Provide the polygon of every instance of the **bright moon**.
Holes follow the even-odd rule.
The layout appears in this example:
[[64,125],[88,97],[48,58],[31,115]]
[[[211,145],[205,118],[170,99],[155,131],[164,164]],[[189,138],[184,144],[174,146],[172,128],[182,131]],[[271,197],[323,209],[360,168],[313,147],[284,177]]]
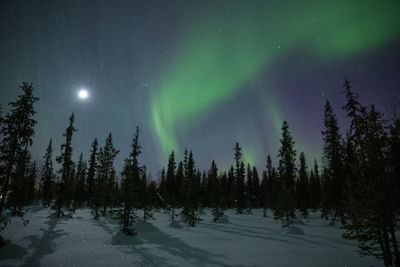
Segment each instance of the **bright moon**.
[[78,95],[80,99],[84,99],[88,98],[88,91],[84,89],[81,89],[78,93]]

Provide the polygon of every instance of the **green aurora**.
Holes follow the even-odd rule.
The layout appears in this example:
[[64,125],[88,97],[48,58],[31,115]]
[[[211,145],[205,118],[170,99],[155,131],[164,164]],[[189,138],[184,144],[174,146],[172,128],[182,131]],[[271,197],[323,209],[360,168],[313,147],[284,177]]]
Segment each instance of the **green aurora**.
[[[228,10],[222,7],[222,2],[217,2],[215,11],[197,21],[195,15],[189,13],[184,20],[188,26],[182,30],[181,39],[174,52],[174,56],[167,64],[167,71],[159,78],[158,91],[151,96],[151,121],[162,148],[164,159],[172,150],[180,152],[183,148],[178,145],[177,129],[184,132],[195,122],[210,115],[218,103],[225,101],[234,94],[246,89],[244,85],[261,73],[267,73],[273,70],[274,64],[278,62],[281,56],[298,46],[306,46],[316,61],[332,61],[371,51],[398,38],[400,31],[400,1],[347,1],[283,1],[241,1],[235,2],[235,8]],[[261,100],[271,113],[265,119],[271,121],[275,135],[279,136],[283,118],[278,104],[268,95]],[[244,161],[252,164],[266,160],[261,151],[247,150],[244,143]],[[252,140],[253,144],[260,144],[259,140]],[[295,138],[300,145],[302,141]],[[255,135],[255,139],[263,137]],[[197,25],[192,25],[196,19]]]

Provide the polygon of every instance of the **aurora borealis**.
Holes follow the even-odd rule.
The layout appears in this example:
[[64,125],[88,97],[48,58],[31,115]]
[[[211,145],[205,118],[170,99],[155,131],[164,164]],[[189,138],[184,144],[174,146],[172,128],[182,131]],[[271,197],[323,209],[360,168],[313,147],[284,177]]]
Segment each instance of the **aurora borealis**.
[[[345,76],[356,82],[354,89],[361,94],[361,99],[365,104],[375,103],[382,111],[394,96],[400,99],[400,1],[265,1],[47,1],[34,3],[27,1],[2,1],[0,5],[0,57],[1,103],[3,107],[17,94],[16,88],[21,81],[32,81],[39,92],[38,120],[33,155],[39,160],[50,137],[58,146],[70,112],[75,111],[78,132],[74,144],[76,158],[81,151],[87,156],[92,139],[96,136],[102,144],[109,131],[113,133],[116,147],[121,150],[117,159],[119,167],[127,155],[135,124],[142,128],[143,163],[150,167],[154,176],[165,162],[170,151],[175,150],[179,160],[185,147],[193,150],[198,167],[204,170],[214,158],[221,168],[226,168],[232,163],[234,142],[239,141],[243,147],[244,160],[262,169],[268,152],[274,158],[277,153],[282,121],[287,119],[299,152],[304,151],[309,162],[315,157],[319,159],[322,149],[321,131],[323,106],[326,98],[330,99],[339,118],[345,123],[340,108],[344,100],[340,83]],[[81,86],[88,88],[91,98],[83,104],[74,97]]]

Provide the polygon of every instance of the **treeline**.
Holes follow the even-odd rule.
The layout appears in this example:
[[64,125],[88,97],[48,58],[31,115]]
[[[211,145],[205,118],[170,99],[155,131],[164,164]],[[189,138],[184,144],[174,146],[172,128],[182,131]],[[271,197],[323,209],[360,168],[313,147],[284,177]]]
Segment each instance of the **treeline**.
[[39,99],[33,95],[33,85],[25,83],[21,86],[23,93],[15,102],[10,102],[10,112],[0,119],[1,128],[0,165],[1,174],[0,229],[4,229],[9,221],[9,214],[23,216],[25,206],[40,204],[53,209],[56,217],[69,216],[78,208],[90,206],[95,220],[110,213],[119,219],[126,234],[133,234],[132,223],[138,219],[138,210],[142,210],[144,221],[152,217],[151,210],[155,208],[169,208],[172,222],[178,216],[190,226],[194,226],[200,221],[204,208],[211,208],[215,223],[224,215],[224,209],[235,209],[239,214],[250,213],[252,209],[262,208],[265,216],[270,209],[274,218],[282,223],[282,227],[289,227],[296,218],[307,218],[310,210],[321,212],[321,217],[333,224],[339,223],[345,230],[343,237],[357,240],[362,254],[373,255],[382,260],[386,266],[400,266],[399,243],[396,233],[399,228],[400,198],[400,118],[395,113],[393,121],[387,121],[374,106],[363,106],[358,101],[358,96],[351,91],[351,84],[347,79],[343,85],[346,101],[343,107],[351,123],[343,137],[335,114],[328,100],[325,105],[323,138],[324,142],[323,166],[319,167],[315,158],[309,167],[303,152],[298,153],[287,122],[283,121],[277,165],[273,166],[271,156],[267,156],[265,169],[261,171],[243,162],[240,143],[236,143],[233,149],[233,163],[228,171],[220,171],[213,160],[208,171],[200,171],[196,166],[192,151],[184,150],[184,161],[177,162],[173,150],[170,154],[166,168],[162,169],[159,183],[149,179],[145,165],[140,164],[139,157],[142,151],[139,140],[140,132],[138,127],[131,143],[131,154],[126,158],[122,173],[118,174],[114,167],[114,160],[119,152],[114,146],[111,132],[101,146],[96,138],[92,143],[88,162],[80,155],[78,162],[72,160],[73,151],[72,142],[75,130],[73,113],[63,136],[65,140],[56,159],[61,168],[53,170],[53,147],[51,139],[43,157],[43,166],[39,167],[31,158],[29,151],[34,133],[35,115],[34,105]]

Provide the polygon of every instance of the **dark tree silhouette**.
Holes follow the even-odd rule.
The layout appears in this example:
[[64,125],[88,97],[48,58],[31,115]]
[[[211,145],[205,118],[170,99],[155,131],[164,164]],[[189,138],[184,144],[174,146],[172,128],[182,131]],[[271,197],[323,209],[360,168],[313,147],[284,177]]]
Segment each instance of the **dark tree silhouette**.
[[343,170],[343,155],[344,151],[342,143],[342,137],[340,133],[337,120],[329,101],[327,100],[325,105],[324,118],[324,123],[325,129],[322,133],[324,142],[324,156],[326,164],[326,170],[327,170],[325,178],[326,187],[323,205],[324,211],[328,213],[323,215],[324,217],[331,215],[331,223],[335,224],[337,218],[340,218],[344,224],[345,207],[347,202],[345,177]]
[[183,191],[185,195],[185,200],[183,204],[183,208],[182,213],[185,219],[189,226],[194,227],[201,220],[200,216],[202,212],[200,192],[200,182],[201,176],[200,172],[196,172],[195,168],[195,164],[192,151],[191,150],[186,160],[186,152],[185,155],[185,164],[184,162],[185,170],[185,180],[183,188]]
[[210,204],[212,208],[213,220],[215,222],[217,222],[224,213],[223,196],[221,188],[221,184],[218,177],[218,169],[216,164],[214,160],[213,159],[210,169],[208,173],[208,179],[210,186]]
[[303,217],[307,217],[308,215],[308,208],[310,205],[310,188],[307,171],[306,161],[305,156],[303,152],[300,153],[300,158],[299,177],[298,177],[296,193],[297,197],[297,207],[299,208],[300,212]]
[[91,153],[89,161],[89,166],[87,174],[87,191],[86,202],[87,200],[89,207],[92,203],[91,202],[93,197],[94,185],[94,180],[96,175],[97,163],[98,143],[97,138],[95,138],[91,146],[92,147],[90,151]]
[[76,180],[74,191],[75,196],[74,197],[74,207],[76,208],[80,208],[83,206],[85,199],[85,191],[86,175],[87,165],[83,158],[83,154],[81,153],[77,164],[76,177],[75,176]]
[[318,160],[314,159],[314,168],[310,173],[310,188],[311,194],[310,203],[310,207],[315,211],[320,207],[321,199],[321,184],[318,166],[317,161]]
[[175,175],[176,169],[175,156],[173,151],[172,151],[169,157],[167,170],[166,177],[166,200],[169,208],[171,212],[171,221],[174,221],[176,216],[175,210],[177,206],[178,188],[176,188],[176,178],[175,180],[176,173]]
[[284,120],[282,127],[282,137],[280,141],[281,145],[278,156],[279,160],[279,169],[280,188],[276,205],[274,209],[274,219],[282,221],[282,226],[287,227],[291,222],[290,218],[294,218],[295,198],[295,164],[296,152],[294,149],[294,145],[295,143],[288,129],[289,128],[288,123]]
[[125,165],[122,174],[121,194],[122,201],[124,204],[123,211],[121,215],[121,219],[123,226],[123,232],[128,235],[132,235],[134,233],[129,227],[136,216],[133,210],[135,208],[140,208],[139,192],[140,188],[140,173],[141,171],[139,165],[138,158],[141,153],[141,147],[139,143],[139,136],[140,130],[137,126],[134,138],[132,142],[132,150],[129,156],[125,161]]
[[61,165],[61,169],[57,172],[60,174],[61,178],[57,185],[57,196],[54,209],[55,207],[57,217],[60,217],[64,215],[63,209],[65,209],[71,213],[73,212],[73,207],[71,207],[73,199],[73,192],[74,186],[73,182],[74,174],[74,163],[72,160],[72,138],[73,134],[76,130],[74,127],[74,113],[72,113],[69,119],[69,125],[63,135],[65,138],[65,143],[61,145],[61,155],[56,158],[57,162]]
[[242,214],[245,207],[245,183],[244,179],[245,173],[244,164],[241,159],[242,155],[241,148],[238,142],[237,141],[234,148],[233,148],[235,152],[234,154],[235,166],[235,190],[234,198],[235,206],[237,213]]
[[53,153],[52,144],[52,140],[50,139],[47,149],[46,148],[46,153],[43,158],[44,159],[44,163],[41,175],[41,185],[42,191],[41,198],[44,205],[46,207],[50,206],[51,203],[53,199],[54,187],[54,180],[53,182],[54,174],[53,170],[52,151]]
[[[0,231],[6,227],[8,220],[4,212],[5,208],[5,201],[7,193],[10,189],[10,185],[14,182],[13,180],[16,176],[18,162],[21,163],[22,159],[26,156],[28,148],[32,145],[34,133],[35,133],[34,128],[36,122],[33,118],[36,113],[34,109],[34,105],[39,99],[33,95],[33,85],[25,82],[20,86],[24,94],[18,96],[16,102],[9,102],[10,112],[5,115],[5,117],[0,120],[0,134],[1,138],[0,151],[0,167],[1,165],[0,184],[1,195],[0,204]],[[0,235],[0,246],[4,243]],[[19,215],[24,215],[20,213]]]

